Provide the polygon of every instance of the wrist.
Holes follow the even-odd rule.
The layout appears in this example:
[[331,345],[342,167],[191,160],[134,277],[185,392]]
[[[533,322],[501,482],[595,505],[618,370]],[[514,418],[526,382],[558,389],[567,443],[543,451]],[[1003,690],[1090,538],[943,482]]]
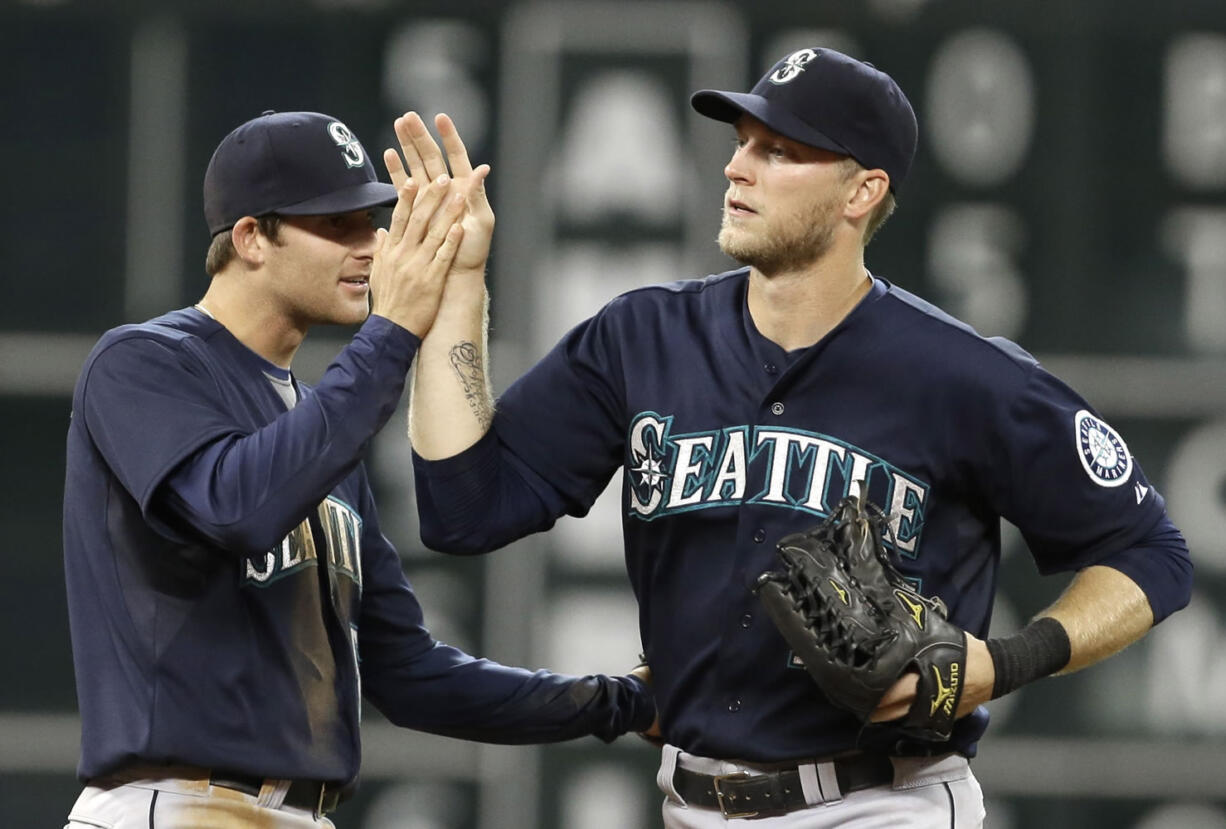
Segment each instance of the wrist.
[[985,644],[995,667],[995,681],[991,698],[996,699],[1024,685],[1059,671],[1068,665],[1071,657],[1071,646],[1067,632],[1059,621],[1050,617],[1040,617],[1013,635],[987,640]]
[[445,292],[463,292],[483,295],[486,289],[485,281],[486,271],[484,267],[478,268],[453,268],[448,272]]
[[439,315],[445,319],[463,321],[474,320],[483,321],[488,307],[488,293],[485,283],[483,271],[461,272],[452,271],[448,277],[439,311]]

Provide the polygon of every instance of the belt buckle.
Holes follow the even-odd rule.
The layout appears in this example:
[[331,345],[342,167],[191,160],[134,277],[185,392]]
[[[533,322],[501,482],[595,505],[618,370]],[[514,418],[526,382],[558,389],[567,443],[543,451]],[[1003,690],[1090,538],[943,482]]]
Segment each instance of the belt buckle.
[[757,810],[738,812],[730,811],[725,803],[725,794],[721,789],[721,783],[728,780],[745,779],[752,777],[748,772],[741,771],[729,774],[713,776],[712,782],[721,813],[726,819],[741,818],[750,818],[759,815]]

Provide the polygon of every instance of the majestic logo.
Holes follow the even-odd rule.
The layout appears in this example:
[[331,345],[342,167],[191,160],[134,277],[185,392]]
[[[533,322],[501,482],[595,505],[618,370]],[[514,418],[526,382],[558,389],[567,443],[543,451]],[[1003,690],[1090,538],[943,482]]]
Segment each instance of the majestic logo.
[[893,592],[900,603],[910,615],[919,629],[923,630],[925,626],[925,607],[923,603],[915,600],[904,591],[897,589]]
[[332,121],[327,128],[332,139],[342,150],[341,154],[347,166],[353,168],[363,167],[365,160],[365,155],[363,147],[346,125],[338,121]]
[[845,442],[817,433],[787,428],[746,425],[690,434],[672,434],[673,417],[645,411],[633,418],[627,436],[626,483],[628,516],[647,521],[694,510],[757,504],[784,508],[825,518],[856,482],[864,482],[865,496],[884,507],[889,515],[894,547],[902,556],[916,557],[930,486],[886,461]]
[[1149,492],[1149,488],[1144,486],[1139,482],[1134,485],[1134,492],[1136,497],[1136,501],[1139,506]]
[[1080,461],[1083,467],[1092,480],[1100,486],[1113,487],[1123,485],[1131,477],[1133,462],[1131,454],[1119,433],[1106,423],[1088,411],[1082,410],[1075,414],[1075,431]]
[[931,703],[930,715],[935,715],[938,710],[942,710],[946,716],[953,716],[955,701],[960,682],[960,664],[956,661],[950,664],[948,683],[943,681],[939,670],[936,666],[932,666],[936,684],[937,692]]
[[816,51],[806,48],[794,52],[785,59],[784,65],[770,75],[769,80],[773,83],[779,85],[789,82],[798,76],[804,71],[805,65],[816,57]]

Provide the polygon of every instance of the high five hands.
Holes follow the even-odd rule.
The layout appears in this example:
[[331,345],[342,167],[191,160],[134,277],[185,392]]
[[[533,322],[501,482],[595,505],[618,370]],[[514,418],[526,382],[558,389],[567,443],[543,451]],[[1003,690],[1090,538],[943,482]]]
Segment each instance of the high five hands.
[[483,278],[495,217],[482,185],[491,168],[485,163],[474,169],[452,120],[442,113],[434,120],[446,150],[446,159],[417,113],[408,113],[393,122],[405,161],[393,148],[384,151],[384,163],[399,195],[387,230],[380,229],[370,280],[372,298],[371,313],[384,316],[423,338],[434,323],[448,279],[468,275]]
[[384,151],[384,161],[393,184],[400,188],[406,180],[430,181],[449,173],[467,197],[467,211],[463,219],[464,237],[452,263],[455,272],[484,272],[495,222],[495,216],[484,189],[484,181],[490,170],[489,165],[483,164],[473,169],[466,148],[452,120],[445,113],[435,116],[435,124],[446,152],[446,159],[417,113],[411,112],[395,120],[394,127],[404,158],[404,164],[396,151],[389,149]]

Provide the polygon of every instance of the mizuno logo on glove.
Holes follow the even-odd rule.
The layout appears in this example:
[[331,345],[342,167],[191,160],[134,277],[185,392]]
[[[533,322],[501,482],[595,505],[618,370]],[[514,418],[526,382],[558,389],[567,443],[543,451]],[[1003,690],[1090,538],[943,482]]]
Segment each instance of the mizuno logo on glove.
[[931,703],[931,715],[935,715],[939,709],[948,717],[954,717],[960,682],[960,663],[951,661],[949,668],[949,679],[947,683],[943,682],[937,665],[932,666],[937,692]]
[[910,615],[919,629],[923,630],[925,626],[925,607],[923,603],[914,599],[902,590],[895,589],[894,593],[896,597]]

